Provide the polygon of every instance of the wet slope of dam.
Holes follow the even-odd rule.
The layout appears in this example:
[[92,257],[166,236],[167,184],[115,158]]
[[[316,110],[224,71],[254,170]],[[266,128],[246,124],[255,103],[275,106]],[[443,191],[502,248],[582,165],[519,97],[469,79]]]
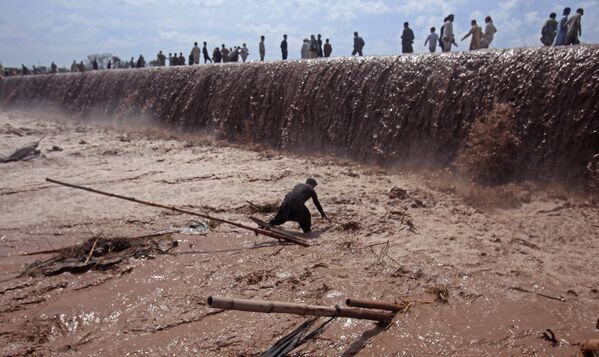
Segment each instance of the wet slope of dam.
[[338,153],[355,160],[393,166],[425,167],[451,165],[467,138],[473,123],[499,103],[511,106],[519,143],[512,167],[512,178],[555,179],[568,182],[584,182],[588,164],[599,151],[599,47],[571,47],[566,48],[502,50],[402,57],[374,57],[264,63],[230,64],[106,71],[4,78],[0,83],[0,108],[49,107],[82,118],[98,115],[123,118],[142,116],[185,131],[217,131],[230,141],[254,143],[295,152]]

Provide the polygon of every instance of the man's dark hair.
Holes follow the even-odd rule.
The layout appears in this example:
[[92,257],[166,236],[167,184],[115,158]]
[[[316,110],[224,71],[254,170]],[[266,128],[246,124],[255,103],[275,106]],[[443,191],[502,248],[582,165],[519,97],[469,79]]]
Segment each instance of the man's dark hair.
[[563,14],[564,15],[569,15],[571,13],[571,9],[570,7],[566,7],[565,9],[564,7]]
[[287,38],[287,34],[284,34],[283,37],[286,38]]
[[435,27],[431,27],[430,30],[431,32],[435,32],[436,28]]
[[576,13],[578,13],[582,15],[584,14],[584,10],[582,8],[578,8],[580,9],[577,9]]
[[409,22],[404,22],[403,26],[404,24],[404,27],[408,27],[409,26]]
[[476,20],[472,20],[471,23],[471,25],[476,25],[477,24]]
[[492,21],[492,18],[489,16],[488,15],[485,19],[485,22],[488,23]]
[[263,34],[261,37],[261,40],[264,40],[265,38],[265,37]]
[[207,44],[207,42],[205,41],[203,43],[205,47]]
[[549,17],[553,19],[555,19],[557,15],[556,16],[556,12],[555,14],[554,12],[550,14]]
[[314,187],[318,186],[317,185],[317,183],[315,179],[313,178],[309,178],[306,180],[306,184],[310,185]]
[[194,46],[197,46],[198,43],[196,42],[194,42]]
[[356,32],[358,31],[354,32],[354,36],[358,36],[358,32]]

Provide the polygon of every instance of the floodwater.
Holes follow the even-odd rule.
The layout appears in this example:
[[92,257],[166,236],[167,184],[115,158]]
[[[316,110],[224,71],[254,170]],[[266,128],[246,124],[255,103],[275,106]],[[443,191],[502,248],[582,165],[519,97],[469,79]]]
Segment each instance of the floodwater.
[[[211,356],[258,355],[307,318],[299,316],[214,310],[206,306],[206,297],[213,295],[326,305],[342,304],[347,297],[395,302],[414,301],[406,313],[399,314],[386,330],[369,321],[339,318],[322,335],[299,348],[292,356],[325,355],[401,356],[536,355],[572,356],[578,351],[577,342],[599,335],[595,326],[599,317],[598,255],[599,209],[595,201],[528,185],[516,186],[518,200],[500,208],[470,199],[431,173],[396,172],[358,163],[332,154],[304,155],[257,147],[237,146],[209,137],[179,135],[153,128],[112,126],[96,121],[79,121],[68,115],[55,116],[7,111],[0,113],[0,154],[10,154],[14,149],[44,137],[39,146],[42,157],[0,165],[0,356],[69,354],[92,356],[137,355],[204,355]],[[22,257],[17,254],[71,246],[95,236],[131,237],[189,225],[196,218],[44,182],[48,177],[142,199],[179,206],[250,224],[251,202],[259,206],[280,201],[287,191],[310,175],[320,183],[316,190],[333,223],[322,222],[310,202],[316,232],[309,236],[312,247],[287,245],[228,226],[210,224],[208,235],[171,234],[180,244],[168,255],[155,255],[154,259],[132,258],[108,270],[50,276],[18,277],[28,264],[50,255]],[[540,337],[546,328],[554,331],[561,345],[556,347]],[[447,289],[447,302],[438,301],[436,291]],[[296,232],[299,227],[288,222],[284,228]],[[267,220],[269,214],[253,213]]]

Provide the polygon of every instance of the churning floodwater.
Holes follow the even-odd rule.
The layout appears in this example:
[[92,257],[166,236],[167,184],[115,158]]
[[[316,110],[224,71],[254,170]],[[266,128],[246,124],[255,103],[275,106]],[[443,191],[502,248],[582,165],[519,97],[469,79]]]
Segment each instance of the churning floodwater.
[[185,130],[214,130],[231,141],[253,143],[298,152],[338,153],[356,160],[401,166],[449,166],[467,137],[474,121],[499,103],[507,103],[514,108],[517,131],[521,142],[515,162],[516,176],[578,181],[584,176],[587,165],[599,151],[599,47],[578,47],[482,51],[436,55],[351,58],[264,63],[228,64],[104,71],[54,75],[11,77],[0,80],[0,108],[46,107],[56,108],[82,118],[100,114],[110,117],[144,116],[152,118],[165,125]]

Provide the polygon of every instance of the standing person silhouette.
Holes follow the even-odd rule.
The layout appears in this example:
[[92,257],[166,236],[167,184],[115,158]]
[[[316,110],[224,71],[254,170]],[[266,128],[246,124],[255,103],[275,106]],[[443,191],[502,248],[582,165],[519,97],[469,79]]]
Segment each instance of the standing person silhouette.
[[288,56],[288,47],[287,38],[287,34],[283,34],[283,39],[280,45],[282,57],[282,60],[287,60]]
[[358,35],[358,32],[354,32],[354,43],[353,47],[352,56],[358,54],[359,56],[363,56],[363,49],[365,45],[363,38]]
[[413,53],[413,45],[415,37],[413,31],[409,27],[409,23],[405,21],[404,25],[404,29],[401,37],[402,41],[402,53]]
[[191,51],[190,57],[191,61],[189,61],[189,65],[195,64],[199,64],[200,56],[200,49],[197,42],[194,42],[194,46]]
[[204,63],[208,63],[208,62],[212,63],[213,62],[211,58],[210,57],[207,47],[207,42],[204,41],[203,43],[203,47],[202,51],[204,59]]
[[568,16],[569,16],[571,12],[571,8],[570,7],[566,7],[563,11],[563,16],[560,20],[558,30],[554,46],[560,46],[565,44],[567,31]]
[[263,34],[261,37],[261,40],[259,44],[259,49],[260,61],[264,61],[265,55],[265,45],[264,40],[265,42],[265,37]]

